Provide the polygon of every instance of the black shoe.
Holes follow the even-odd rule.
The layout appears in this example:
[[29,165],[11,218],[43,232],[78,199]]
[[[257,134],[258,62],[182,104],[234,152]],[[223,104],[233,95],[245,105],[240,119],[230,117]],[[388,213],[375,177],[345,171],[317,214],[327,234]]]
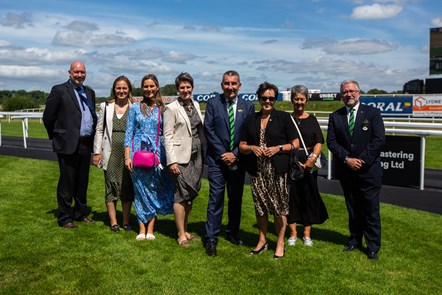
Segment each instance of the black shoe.
[[206,244],[205,250],[206,248],[206,253],[207,255],[212,257],[217,256],[216,244],[214,242],[210,241],[209,240]]
[[253,255],[257,255],[264,251],[268,249],[268,243],[266,240],[266,242],[260,249],[256,250],[254,250],[250,251],[250,254]]
[[114,232],[119,232],[120,230],[119,226],[120,225],[116,224],[111,226],[111,230]]
[[358,246],[350,245],[346,245],[348,246],[344,247],[343,251],[346,252],[352,251],[356,249],[357,247]]
[[95,220],[92,219],[86,216],[84,217],[83,217],[77,220],[85,223],[95,223]]
[[239,237],[231,235],[227,235],[226,237],[226,241],[227,240],[233,244],[236,245],[240,246],[244,244],[243,239],[242,241]]
[[373,260],[378,260],[378,256],[376,252],[368,252],[368,256],[367,254],[368,259]]
[[275,254],[274,254],[273,258],[276,259],[280,259],[284,257],[285,255],[285,248],[283,253],[284,254],[280,256]]
[[131,226],[128,224],[124,224],[126,225],[123,225],[124,230],[127,232],[131,232],[132,230]]
[[65,224],[61,227],[68,229],[74,229],[78,228],[74,223],[70,222]]

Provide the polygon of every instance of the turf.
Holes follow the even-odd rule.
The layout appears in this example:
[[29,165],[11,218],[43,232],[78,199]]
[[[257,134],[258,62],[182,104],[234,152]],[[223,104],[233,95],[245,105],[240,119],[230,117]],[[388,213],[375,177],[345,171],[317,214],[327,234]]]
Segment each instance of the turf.
[[[311,248],[298,244],[294,247],[286,247],[286,256],[277,262],[273,259],[276,237],[272,218],[269,229],[270,250],[253,257],[249,253],[257,241],[257,229],[249,186],[245,188],[241,231],[240,236],[245,240],[245,246],[235,246],[220,237],[217,257],[207,257],[201,242],[192,242],[189,248],[179,247],[176,241],[176,230],[172,215],[160,217],[157,223],[154,241],[135,241],[136,233],[115,233],[110,230],[104,200],[104,183],[102,171],[91,167],[88,203],[91,217],[98,221],[94,224],[80,224],[77,230],[67,230],[57,226],[55,189],[58,176],[57,162],[0,156],[0,294],[360,294],[442,294],[441,215],[434,214],[381,203],[383,238],[379,262],[370,261],[362,251],[342,252],[348,235],[346,208],[342,196],[323,195],[330,217],[323,225],[314,226],[311,234],[315,245]],[[200,196],[196,199],[190,222],[190,232],[200,237],[204,235],[208,189],[208,183],[204,180]],[[132,213],[131,224],[136,229],[136,216]],[[120,206],[118,216],[121,222]]]

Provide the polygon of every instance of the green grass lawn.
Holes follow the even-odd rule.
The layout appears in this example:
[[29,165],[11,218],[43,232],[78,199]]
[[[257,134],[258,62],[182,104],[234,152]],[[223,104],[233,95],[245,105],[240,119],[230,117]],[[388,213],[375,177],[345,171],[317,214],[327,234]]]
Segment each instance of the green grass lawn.
[[[0,156],[0,294],[442,294],[442,234],[442,216],[435,214],[384,204],[380,205],[383,230],[381,251],[377,262],[368,260],[365,254],[359,251],[344,253],[342,249],[347,239],[347,213],[342,196],[323,195],[330,217],[323,225],[314,226],[311,234],[315,244],[311,249],[299,243],[294,247],[286,247],[286,257],[276,261],[272,258],[276,241],[273,218],[269,227],[270,250],[254,257],[248,253],[257,241],[257,230],[250,188],[245,187],[241,234],[246,246],[235,246],[220,238],[217,257],[207,257],[200,242],[192,242],[190,248],[179,247],[176,241],[176,232],[173,216],[160,217],[156,225],[156,241],[135,241],[136,233],[114,233],[109,230],[104,200],[104,181],[102,171],[91,167],[88,201],[91,217],[97,220],[97,224],[80,224],[77,230],[67,230],[57,226],[56,217],[57,206],[55,192],[58,175],[57,162]],[[209,184],[204,180],[200,196],[196,199],[191,217],[189,230],[195,235],[203,236]],[[133,213],[131,223],[136,229],[136,218]]]

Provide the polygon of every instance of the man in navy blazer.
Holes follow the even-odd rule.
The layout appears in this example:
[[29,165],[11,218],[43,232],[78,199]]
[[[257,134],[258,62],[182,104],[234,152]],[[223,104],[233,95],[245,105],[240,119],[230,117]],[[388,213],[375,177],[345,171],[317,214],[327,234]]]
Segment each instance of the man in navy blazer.
[[[71,229],[77,228],[73,220],[89,223],[95,222],[87,217],[86,196],[88,184],[90,161],[97,118],[95,110],[95,91],[83,85],[86,75],[86,67],[82,62],[76,61],[71,64],[68,72],[69,80],[61,85],[54,85],[47,99],[43,119],[48,135],[52,141],[53,151],[57,153],[60,175],[57,188],[58,216],[59,226]],[[72,200],[76,201],[73,208],[71,208]]]
[[[380,153],[382,147],[385,143],[385,130],[380,111],[376,108],[369,106],[360,103],[360,89],[358,83],[352,80],[342,82],[340,88],[341,96],[345,106],[331,114],[329,118],[327,141],[328,148],[334,155],[335,170],[342,186],[349,215],[349,224],[350,238],[344,251],[351,251],[361,246],[363,235],[367,246],[368,259],[377,260],[381,242],[380,202],[379,197],[382,184],[382,171]],[[351,131],[348,126],[355,124]]]
[[[224,201],[225,188],[227,188],[228,202],[228,223],[226,229],[226,239],[237,245],[242,245],[243,241],[238,236],[240,224],[243,189],[244,185],[245,170],[240,161],[238,147],[241,136],[241,130],[247,116],[254,113],[254,105],[250,102],[238,98],[238,92],[241,86],[240,77],[236,71],[227,71],[223,76],[221,86],[224,93],[210,99],[206,105],[204,125],[207,144],[207,150],[206,163],[208,166],[208,177],[210,189],[207,212],[206,232],[205,239],[207,256],[217,256],[216,248],[219,233],[221,229]],[[232,101],[235,117],[234,144],[232,149],[230,146],[230,133],[228,111],[228,107]]]

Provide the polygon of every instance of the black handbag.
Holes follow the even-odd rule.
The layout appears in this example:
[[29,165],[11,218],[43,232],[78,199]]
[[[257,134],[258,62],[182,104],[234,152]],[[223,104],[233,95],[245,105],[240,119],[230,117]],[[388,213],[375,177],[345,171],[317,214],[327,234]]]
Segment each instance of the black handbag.
[[297,152],[295,149],[292,149],[290,155],[290,161],[289,172],[289,176],[292,181],[298,181],[303,178],[304,174],[304,170],[298,161]]

